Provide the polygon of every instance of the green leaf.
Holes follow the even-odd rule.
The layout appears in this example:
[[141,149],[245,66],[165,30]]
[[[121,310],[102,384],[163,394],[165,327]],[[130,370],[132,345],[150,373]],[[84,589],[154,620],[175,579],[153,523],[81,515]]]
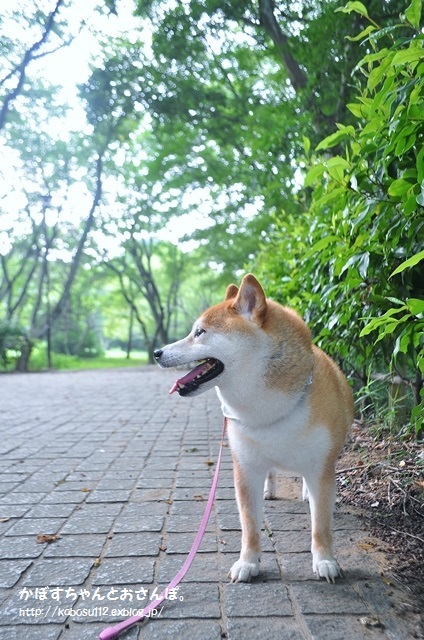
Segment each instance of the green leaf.
[[308,155],[310,151],[311,147],[311,143],[309,138],[305,136],[304,135],[302,139],[303,141],[303,146],[306,154]]
[[309,257],[317,253],[325,248],[329,245],[339,240],[338,236],[330,235],[323,238],[317,242],[309,249],[305,255],[305,257]]
[[317,145],[316,150],[323,150],[335,146],[347,137],[354,137],[355,131],[353,126],[349,125],[330,135],[325,138]]
[[347,107],[356,117],[361,118],[363,117],[363,107],[361,104],[357,103],[350,103],[346,105]]
[[347,3],[344,7],[340,7],[335,10],[335,12],[338,12],[350,14],[351,12],[355,12],[368,18],[368,13],[366,8],[362,2],[356,1],[355,0]]
[[367,28],[362,31],[356,36],[355,37],[349,36],[345,36],[348,40],[353,42],[358,41],[364,38],[374,31],[376,31],[376,27],[370,24]]
[[407,304],[408,308],[413,315],[416,315],[424,313],[424,300],[422,299],[414,298],[410,298],[407,300]]
[[397,197],[401,196],[407,192],[411,188],[412,184],[402,178],[393,181],[388,189],[388,194],[393,197]]
[[403,65],[408,63],[415,62],[423,58],[424,58],[424,49],[410,49],[405,50],[401,51],[395,54],[391,62],[391,66],[399,65]]
[[316,180],[322,176],[325,170],[325,166],[322,164],[317,164],[312,167],[307,173],[304,180],[304,186],[307,187],[312,185]]
[[405,11],[405,16],[409,23],[413,26],[418,30],[420,26],[421,13],[422,9],[422,4],[421,0],[413,0],[409,6]]
[[390,278],[397,274],[402,272],[406,269],[416,265],[417,264],[422,260],[424,260],[424,250],[420,252],[419,252],[410,258],[405,261],[400,265],[390,274],[389,278]]

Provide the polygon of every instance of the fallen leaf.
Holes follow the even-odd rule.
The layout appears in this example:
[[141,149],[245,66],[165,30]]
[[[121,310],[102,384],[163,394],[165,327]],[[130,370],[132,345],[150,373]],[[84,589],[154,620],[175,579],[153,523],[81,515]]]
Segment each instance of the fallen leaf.
[[199,501],[203,501],[204,499],[204,497],[202,495],[198,494],[193,496],[193,499]]
[[361,617],[360,620],[361,624],[365,626],[374,627],[382,627],[383,625],[379,617],[377,616],[369,616],[365,617]]
[[210,460],[206,460],[205,463],[206,465],[210,466],[214,465],[214,461]]
[[81,492],[91,492],[91,489],[89,488],[83,488],[82,487]]
[[93,567],[96,568],[97,568],[101,565],[102,559],[103,558],[97,558],[93,563]]
[[4,518],[0,518],[0,523],[8,522],[11,518],[10,517],[6,517]]
[[40,544],[45,543],[51,543],[56,541],[61,538],[61,534],[38,534],[36,538],[36,542]]

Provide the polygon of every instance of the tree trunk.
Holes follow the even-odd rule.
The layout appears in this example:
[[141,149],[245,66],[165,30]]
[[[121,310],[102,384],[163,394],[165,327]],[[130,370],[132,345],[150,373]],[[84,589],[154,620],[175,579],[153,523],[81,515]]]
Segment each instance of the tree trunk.
[[130,313],[129,326],[128,337],[126,354],[126,358],[130,360],[130,355],[132,348],[133,330],[134,310],[131,306]]
[[296,92],[305,87],[307,83],[307,79],[303,71],[291,54],[287,37],[282,31],[274,14],[274,5],[273,0],[259,0],[259,16],[261,24],[273,41],[276,47],[282,62],[287,71],[290,80],[293,87]]
[[22,347],[21,354],[17,360],[15,366],[15,371],[20,372],[29,372],[29,362],[31,354],[33,347],[33,343],[30,339],[26,337],[24,343]]

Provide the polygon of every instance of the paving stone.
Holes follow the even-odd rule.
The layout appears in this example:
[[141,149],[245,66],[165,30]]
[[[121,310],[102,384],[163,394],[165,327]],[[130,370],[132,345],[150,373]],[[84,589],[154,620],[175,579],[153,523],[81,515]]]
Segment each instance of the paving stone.
[[[79,624],[78,620],[71,622],[69,630],[66,630],[60,638],[60,640],[96,640],[101,632],[111,625],[105,622],[101,623],[95,623],[91,622],[91,618],[85,618]],[[137,640],[139,631],[138,626],[125,632],[121,640]]]
[[155,556],[159,554],[160,548],[162,543],[160,534],[156,533],[146,532],[145,533],[133,534],[115,534],[106,553],[106,557],[148,556]]
[[[197,520],[189,515],[173,515],[168,518],[166,529],[168,533],[184,533],[197,532],[199,528],[200,519]],[[215,531],[216,527],[216,519],[212,513],[207,524],[206,531]]]
[[[264,502],[264,506],[265,512],[271,514],[274,512],[285,513],[300,514],[304,514],[309,515],[310,511],[309,508],[309,504],[300,500],[290,500],[276,497],[277,499]],[[301,488],[299,488],[300,494],[301,492]]]
[[393,605],[391,596],[393,595],[393,590],[380,581],[372,580],[368,580],[364,581],[356,582],[356,587],[364,601],[378,614],[384,614],[391,611]]
[[103,535],[93,535],[81,534],[79,535],[64,535],[56,541],[49,544],[43,556],[48,558],[57,557],[67,558],[72,557],[92,557],[96,558],[100,555],[106,540]]
[[156,478],[142,477],[136,484],[136,489],[169,489],[173,482],[173,478]]
[[25,513],[25,518],[66,518],[72,514],[76,507],[76,504],[55,504],[49,505],[43,504],[39,504],[34,507]]
[[[183,601],[179,599],[175,601],[166,601],[164,609],[161,618],[198,618],[202,619],[213,618],[220,618],[219,594],[218,585],[214,584],[198,583],[182,583],[179,589],[179,598],[182,597]],[[167,586],[162,584],[158,589],[159,593]]]
[[164,517],[156,516],[145,516],[141,517],[137,516],[131,517],[119,517],[116,521],[114,527],[114,533],[129,533],[134,532],[134,533],[146,531],[155,532],[159,532],[162,530],[164,522]]
[[[182,533],[171,533],[167,535],[166,542],[166,554],[183,553],[188,553],[190,550],[196,534],[190,535]],[[215,533],[205,533],[199,548],[198,552],[216,552],[218,548],[217,540]]]
[[[215,553],[202,553],[201,555],[197,555],[184,578],[184,583],[191,582],[206,582],[208,583],[220,581],[220,565]],[[169,583],[181,568],[187,558],[187,554],[177,554],[175,555],[168,555],[160,559],[158,574],[158,581],[163,583],[167,582]]]
[[22,585],[27,586],[49,586],[78,585],[83,584],[89,573],[93,562],[91,558],[74,558],[70,559],[45,559],[30,570],[23,580]]
[[115,516],[111,515],[103,515],[97,516],[85,515],[80,512],[78,512],[67,521],[61,532],[64,534],[82,534],[93,533],[104,534],[109,532],[115,520]]
[[97,491],[114,490],[131,490],[136,484],[136,478],[134,473],[134,477],[128,477],[128,476],[120,478],[107,477],[102,479],[96,486]]
[[343,613],[350,614],[364,614],[368,613],[368,608],[356,592],[351,585],[341,583],[340,581],[335,584],[330,584],[323,582],[317,580],[314,584],[308,583],[294,583],[292,587],[302,613],[307,614],[333,614],[339,614]]
[[92,580],[92,585],[106,585],[137,584],[152,583],[154,574],[154,560],[151,558],[141,558],[119,559],[118,563],[115,559],[104,558],[99,567],[94,574]]
[[181,476],[177,475],[176,486],[178,489],[189,488],[194,488],[210,489],[212,483],[211,479],[209,475],[204,477],[192,476]]
[[[146,366],[140,369],[2,376],[1,415],[8,415],[0,424],[0,440],[13,442],[0,460],[0,490],[6,494],[0,509],[0,518],[11,518],[0,524],[0,640],[93,640],[107,626],[125,618],[132,593],[140,610],[149,601],[141,587],[150,595],[163,589],[182,567],[202,519],[218,453],[222,418],[214,390],[195,398],[168,398],[167,390],[175,380],[175,373]],[[177,601],[167,601],[160,616],[125,633],[127,640],[160,640],[170,638],[248,640],[314,640],[350,639],[408,640],[413,634],[391,605],[393,591],[381,582],[378,554],[362,546],[367,540],[363,522],[339,505],[334,517],[335,551],[346,576],[334,585],[316,579],[311,570],[309,504],[301,502],[301,479],[278,477],[277,500],[265,501],[260,574],[249,584],[229,584],[228,571],[239,555],[241,537],[229,447],[225,445],[217,496],[201,549],[180,586]],[[65,603],[94,609],[87,616],[59,618],[51,612],[42,620],[19,615],[21,590],[56,586],[73,591],[76,600]],[[63,537],[53,544],[36,544],[35,534],[58,530]],[[361,615],[381,615],[383,630],[368,629],[360,623]]]
[[219,624],[211,621],[175,620],[170,620],[154,619],[143,625],[139,631],[138,640],[173,640],[187,638],[191,640],[222,640],[221,629]]
[[61,505],[64,503],[69,503],[78,504],[84,502],[87,496],[87,492],[77,491],[58,491],[57,489],[45,497],[42,502],[44,504],[56,504]]
[[272,531],[272,539],[275,545],[276,550],[281,553],[294,552],[305,552],[310,551],[311,545],[311,535],[310,531]]
[[[26,601],[20,597],[17,592],[0,606],[0,626],[19,625],[30,625],[35,628],[38,625],[46,625],[50,623],[57,623],[64,622],[68,616],[63,612],[59,611],[56,605],[32,599]],[[32,640],[32,634],[28,636]],[[25,638],[22,634],[20,637]]]
[[1,501],[0,509],[0,513],[2,518],[16,518],[21,517],[27,513],[30,509],[30,505],[4,505]]
[[58,640],[62,627],[58,625],[44,625],[40,628],[36,628],[33,626],[27,626],[19,625],[19,627],[12,627],[8,626],[4,627],[0,627],[0,640]]
[[[220,532],[219,540],[222,546],[221,548],[226,552],[230,553],[231,552],[235,553],[240,551],[241,545],[241,532],[229,530]],[[262,533],[260,538],[261,548],[262,552],[273,552],[274,550],[270,537],[263,532]]]
[[167,513],[170,507],[169,503],[165,502],[153,502],[143,503],[139,502],[135,503],[129,502],[123,506],[120,516],[125,517],[141,517],[139,518],[154,516],[165,516]]
[[286,553],[279,555],[281,565],[284,579],[290,582],[297,581],[312,581],[317,582],[317,578],[312,568],[312,555],[308,550],[307,552],[297,553]]
[[311,525],[310,516],[306,514],[278,513],[279,514],[274,513],[268,515],[269,528],[273,531],[299,531],[305,530],[310,531]]
[[314,640],[348,640],[357,639],[382,640],[382,629],[378,628],[366,627],[361,624],[357,616],[347,616],[335,615],[333,616],[306,616],[306,623]]
[[30,537],[4,537],[0,539],[0,559],[15,559],[36,558],[41,555],[46,545],[37,543],[35,537],[28,538]]
[[124,506],[120,503],[98,503],[88,504],[84,503],[84,504],[75,507],[74,515],[82,517],[90,517],[103,516],[107,517],[112,516],[118,516],[121,512]]
[[14,586],[18,581],[22,574],[31,564],[33,560],[0,560],[0,587],[9,588]]
[[259,619],[251,618],[244,619],[236,618],[230,618],[228,621],[228,640],[263,640],[301,640],[306,640],[301,628],[290,618],[276,618],[268,617]]
[[170,499],[171,495],[171,488],[152,488],[150,489],[143,489],[134,491],[131,495],[131,500],[135,502],[164,501]]
[[26,504],[31,505],[35,504],[39,502],[46,497],[46,492],[20,492],[15,490],[2,497],[1,501],[3,506],[12,505],[21,505]]
[[225,588],[225,600],[228,617],[240,616],[241,617],[257,617],[278,615],[279,616],[289,616],[293,615],[292,607],[286,587],[279,582],[273,582],[265,583],[253,582],[249,584],[227,584]]
[[108,490],[100,491],[96,490],[91,493],[86,500],[87,504],[92,503],[102,503],[113,502],[111,503],[120,502],[125,502],[129,499],[130,495],[130,490]]
[[56,534],[62,526],[67,521],[63,518],[26,518],[18,522],[7,531],[6,536],[23,536],[43,534]]

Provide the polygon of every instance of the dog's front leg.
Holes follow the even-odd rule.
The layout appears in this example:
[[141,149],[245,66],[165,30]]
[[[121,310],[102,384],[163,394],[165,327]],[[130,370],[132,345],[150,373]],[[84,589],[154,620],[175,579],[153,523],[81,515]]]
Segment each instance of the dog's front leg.
[[260,535],[263,516],[263,490],[265,473],[238,459],[237,455],[233,451],[234,476],[236,495],[242,530],[242,546],[239,560],[234,563],[229,573],[232,582],[248,582],[259,573],[260,549]]

